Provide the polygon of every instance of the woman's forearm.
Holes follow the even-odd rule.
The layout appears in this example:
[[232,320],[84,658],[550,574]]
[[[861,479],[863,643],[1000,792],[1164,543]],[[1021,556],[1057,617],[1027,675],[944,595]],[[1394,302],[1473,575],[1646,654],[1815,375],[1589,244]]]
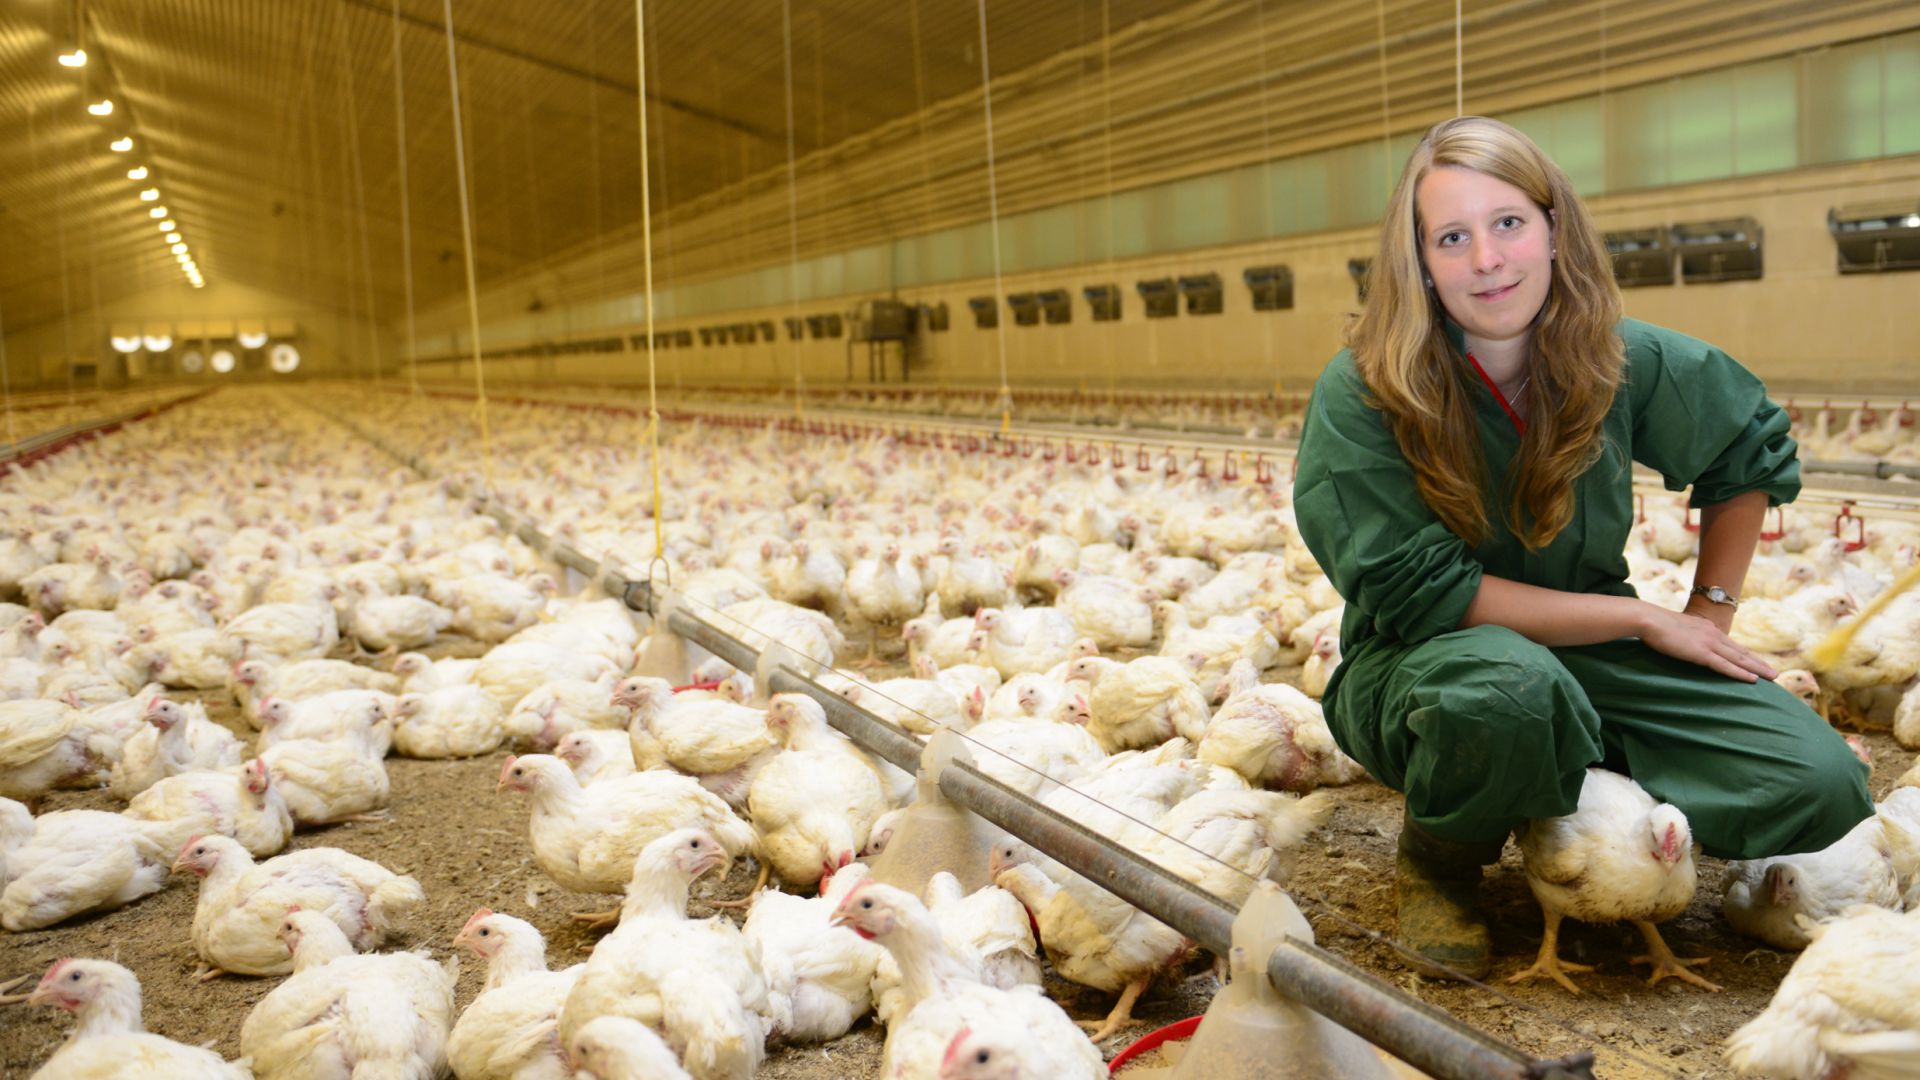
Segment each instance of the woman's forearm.
[[[1754,491],[1737,496],[1725,502],[1702,507],[1700,513],[1699,552],[1694,582],[1696,586],[1719,586],[1731,595],[1740,595],[1765,519],[1769,499],[1764,492]],[[1732,625],[1735,610],[1729,606],[1716,604],[1697,594],[1689,597],[1686,612],[1711,620],[1724,631]]]
[[1505,626],[1542,645],[1556,647],[1596,644],[1644,634],[1652,605],[1632,597],[1566,592],[1534,586],[1486,574],[1460,625],[1465,628],[1483,625]]

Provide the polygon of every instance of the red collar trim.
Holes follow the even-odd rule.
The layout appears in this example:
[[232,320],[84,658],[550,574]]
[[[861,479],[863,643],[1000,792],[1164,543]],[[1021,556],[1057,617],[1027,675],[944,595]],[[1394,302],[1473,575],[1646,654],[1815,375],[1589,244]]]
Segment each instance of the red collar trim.
[[1467,353],[1467,359],[1482,382],[1492,394],[1520,434],[1524,436],[1526,424],[1471,353]]

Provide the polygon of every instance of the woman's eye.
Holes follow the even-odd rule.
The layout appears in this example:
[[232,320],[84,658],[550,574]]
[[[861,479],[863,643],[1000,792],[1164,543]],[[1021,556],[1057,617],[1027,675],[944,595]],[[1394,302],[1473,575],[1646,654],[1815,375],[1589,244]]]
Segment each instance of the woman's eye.
[[1504,228],[1516,228],[1523,223],[1524,219],[1517,216],[1510,215],[1500,219],[1499,225]]

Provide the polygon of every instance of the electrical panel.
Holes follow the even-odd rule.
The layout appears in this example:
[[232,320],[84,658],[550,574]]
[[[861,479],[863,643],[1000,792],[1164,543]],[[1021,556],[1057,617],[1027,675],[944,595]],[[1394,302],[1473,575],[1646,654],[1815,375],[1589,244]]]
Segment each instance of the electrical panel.
[[892,299],[872,299],[861,302],[856,310],[853,322],[852,339],[858,341],[870,341],[905,340],[911,336],[914,323],[914,308],[903,302]]

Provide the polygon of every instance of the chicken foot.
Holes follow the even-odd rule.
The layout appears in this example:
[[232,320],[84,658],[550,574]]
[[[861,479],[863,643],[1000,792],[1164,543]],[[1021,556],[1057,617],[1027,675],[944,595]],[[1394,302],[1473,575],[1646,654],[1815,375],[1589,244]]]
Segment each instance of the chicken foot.
[[749,908],[761,890],[766,887],[770,878],[770,862],[760,861],[758,877],[756,883],[743,898],[725,901],[709,901],[709,905],[715,909],[734,910]]
[[34,977],[30,974],[17,977],[0,985],[0,1005],[15,1004],[26,1001],[30,994],[12,994],[4,993],[31,981]]
[[1121,1026],[1131,1021],[1133,1007],[1150,982],[1149,977],[1142,977],[1126,985],[1113,1009],[1103,1021],[1075,1021],[1078,1026],[1092,1029],[1089,1037],[1090,1041],[1097,1043],[1115,1034]]
[[207,982],[228,974],[224,969],[214,966],[202,965],[191,977],[194,982]]
[[601,929],[615,925],[619,922],[622,908],[616,907],[609,910],[594,912],[585,912],[573,913],[572,918],[576,921],[585,923],[589,929]]
[[1633,964],[1649,963],[1653,968],[1647,985],[1655,985],[1665,977],[1672,976],[1711,992],[1720,992],[1723,988],[1692,972],[1691,967],[1706,964],[1712,958],[1706,957],[1683,960],[1677,958],[1666,944],[1653,923],[1636,920],[1634,924],[1646,940],[1649,953],[1630,958]]
[[1569,977],[1569,973],[1585,973],[1595,970],[1593,966],[1563,961],[1557,955],[1558,936],[1563,915],[1557,912],[1543,909],[1545,929],[1539,955],[1532,966],[1510,977],[1506,981],[1511,984],[1542,977],[1550,978],[1572,994],[1578,995],[1582,992]]

